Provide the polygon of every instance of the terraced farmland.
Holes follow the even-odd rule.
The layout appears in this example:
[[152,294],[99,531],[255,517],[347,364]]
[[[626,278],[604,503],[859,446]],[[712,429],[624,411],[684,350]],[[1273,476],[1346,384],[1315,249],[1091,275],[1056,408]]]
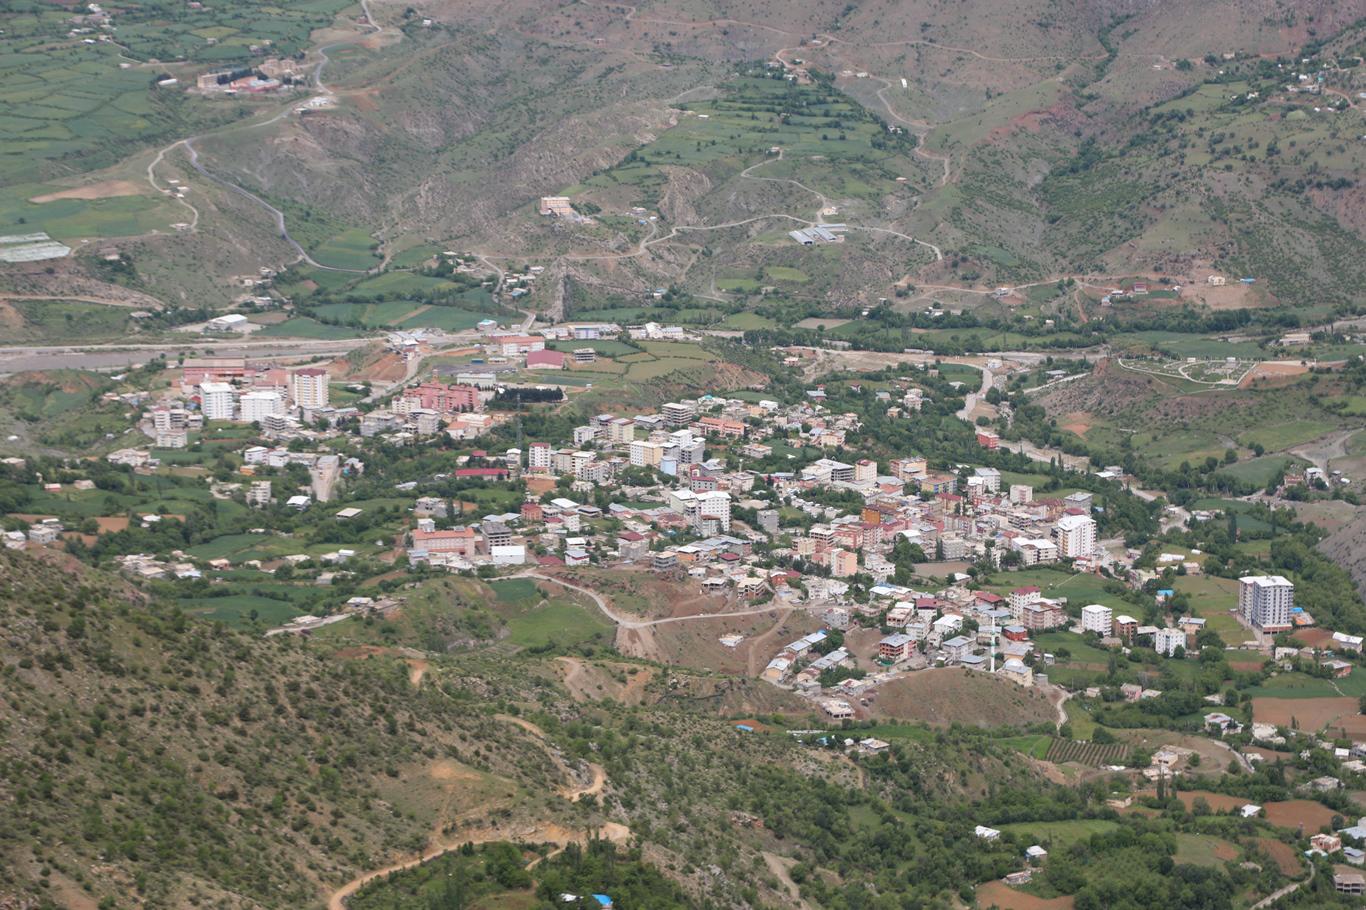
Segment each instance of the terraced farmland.
[[1049,746],[1046,756],[1046,760],[1057,763],[1072,762],[1098,767],[1102,765],[1120,763],[1126,756],[1128,747],[1121,743],[1101,744],[1068,740],[1055,738]]

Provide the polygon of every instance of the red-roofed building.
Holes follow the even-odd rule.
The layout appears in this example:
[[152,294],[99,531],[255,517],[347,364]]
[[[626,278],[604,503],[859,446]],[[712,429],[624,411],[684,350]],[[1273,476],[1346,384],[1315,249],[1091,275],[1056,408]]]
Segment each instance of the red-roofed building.
[[409,408],[416,407],[433,410],[443,414],[466,411],[480,411],[481,403],[478,387],[463,385],[447,385],[439,383],[424,383],[404,392],[402,396]]
[[559,370],[565,368],[565,356],[562,352],[550,350],[539,350],[529,352],[526,356],[526,368],[531,369],[544,369]]
[[542,505],[537,502],[524,502],[520,509],[520,513],[524,521],[528,523],[539,523],[543,521],[544,517],[544,511]]
[[713,434],[733,438],[741,438],[745,436],[747,428],[743,422],[716,417],[707,416],[700,419],[697,425],[704,434]]
[[619,557],[624,560],[632,561],[644,558],[649,555],[649,538],[637,532],[623,531],[617,535]]

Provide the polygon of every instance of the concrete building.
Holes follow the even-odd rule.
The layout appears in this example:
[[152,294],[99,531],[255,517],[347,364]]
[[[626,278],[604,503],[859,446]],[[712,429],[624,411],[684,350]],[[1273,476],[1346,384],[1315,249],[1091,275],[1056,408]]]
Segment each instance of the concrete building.
[[1294,584],[1282,576],[1249,576],[1240,578],[1239,601],[1239,611],[1247,622],[1255,628],[1270,632],[1287,630],[1291,628],[1291,613],[1294,603]]
[[1111,636],[1113,629],[1113,614],[1111,608],[1097,604],[1092,604],[1083,607],[1081,612],[1082,626],[1083,632],[1096,632],[1104,636]]
[[230,384],[219,382],[205,381],[200,384],[201,409],[205,420],[232,420],[234,416],[234,389]]
[[1159,653],[1169,657],[1173,656],[1177,648],[1185,648],[1187,640],[1184,632],[1176,628],[1159,628],[1154,637],[1154,649]]
[[1075,559],[1091,557],[1094,553],[1096,545],[1096,522],[1088,516],[1068,514],[1059,519],[1055,526],[1053,536],[1058,548],[1059,557]]
[[285,412],[285,402],[283,396],[277,391],[250,391],[243,394],[239,400],[240,410],[239,420],[244,423],[263,422],[267,416],[282,416]]
[[313,367],[295,370],[290,375],[290,393],[297,407],[311,409],[328,407],[330,397],[329,374],[325,369]]

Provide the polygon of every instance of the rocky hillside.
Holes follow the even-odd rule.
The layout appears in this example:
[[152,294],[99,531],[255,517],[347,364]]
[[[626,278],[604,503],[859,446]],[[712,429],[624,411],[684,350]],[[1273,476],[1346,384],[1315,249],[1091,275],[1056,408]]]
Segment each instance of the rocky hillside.
[[1350,573],[1358,591],[1366,598],[1366,512],[1358,512],[1356,517],[1319,543],[1319,550]]

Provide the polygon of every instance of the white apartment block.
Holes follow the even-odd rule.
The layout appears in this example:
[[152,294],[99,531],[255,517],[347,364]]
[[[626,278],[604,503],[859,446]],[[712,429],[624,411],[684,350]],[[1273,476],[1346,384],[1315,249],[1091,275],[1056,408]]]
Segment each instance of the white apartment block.
[[1282,631],[1292,628],[1291,614],[1294,603],[1294,584],[1282,576],[1247,576],[1240,579],[1238,610],[1249,624],[1264,631]]
[[698,512],[699,520],[704,522],[709,519],[714,519],[719,523],[721,531],[726,532],[730,531],[731,516],[731,503],[729,493],[722,491],[711,491],[697,494]]
[[1057,544],[1059,556],[1073,559],[1090,557],[1095,553],[1097,533],[1095,521],[1086,515],[1065,515],[1056,522],[1053,536]]
[[542,473],[549,472],[552,461],[552,448],[548,443],[540,442],[531,442],[528,449],[528,466],[530,471]]
[[1111,636],[1113,629],[1113,614],[1111,608],[1096,604],[1092,604],[1083,607],[1081,612],[1082,626],[1083,632],[1096,632],[1104,636]]
[[205,420],[232,420],[234,415],[234,389],[230,384],[218,382],[206,382],[200,384],[201,409]]
[[243,394],[239,400],[240,412],[240,421],[245,423],[262,422],[269,416],[281,416],[285,414],[286,405],[283,396],[274,391],[251,391]]
[[1033,488],[1025,484],[1012,484],[1009,489],[1009,499],[1012,504],[1027,504],[1033,502]]
[[1187,641],[1185,633],[1181,630],[1176,628],[1159,628],[1155,634],[1154,639],[1154,649],[1159,653],[1169,657],[1173,656],[1177,648],[1185,648]]
[[291,396],[298,407],[311,409],[328,407],[330,398],[329,373],[323,368],[304,368],[293,371],[290,376],[291,386]]

